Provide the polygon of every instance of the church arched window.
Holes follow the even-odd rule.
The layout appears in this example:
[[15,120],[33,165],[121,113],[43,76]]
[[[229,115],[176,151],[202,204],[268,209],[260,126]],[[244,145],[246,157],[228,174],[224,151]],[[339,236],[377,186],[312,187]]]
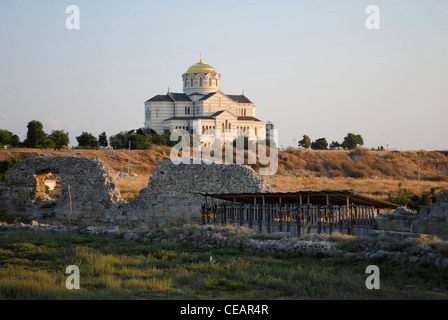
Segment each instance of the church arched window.
[[244,109],[244,116],[246,116],[246,109]]
[[212,80],[213,79],[209,78],[209,86],[212,86]]
[[190,85],[192,88],[193,84],[193,78],[190,78]]
[[201,77],[199,80],[199,85],[202,86],[203,86],[203,80]]

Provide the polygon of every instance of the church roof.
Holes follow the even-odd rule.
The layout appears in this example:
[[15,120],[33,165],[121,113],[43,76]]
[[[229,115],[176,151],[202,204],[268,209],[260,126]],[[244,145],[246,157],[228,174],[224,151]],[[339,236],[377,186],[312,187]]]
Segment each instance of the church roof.
[[202,57],[202,53],[201,56],[200,62],[197,63],[193,65],[187,70],[185,74],[195,74],[199,73],[208,74],[218,74],[215,69],[211,66],[203,62]]
[[206,95],[200,99],[198,100],[201,101],[206,100],[214,95],[220,91],[216,91],[218,92],[213,92]]
[[165,101],[172,102],[173,100],[167,95],[157,95],[155,96],[145,102],[154,101]]
[[171,95],[174,99],[176,101],[191,101],[191,100],[188,96],[187,94],[183,93],[171,93],[170,91],[169,95]]
[[237,120],[254,121],[257,122],[262,122],[262,121],[254,117],[248,116],[239,116],[238,115]]
[[226,95],[233,100],[238,103],[253,103],[244,95]]
[[[237,103],[252,103],[246,96],[242,95],[229,95],[222,93]],[[208,99],[220,91],[216,91],[218,92],[213,92],[206,95],[200,99],[198,100],[201,101],[206,100]]]
[[176,120],[181,121],[190,120],[207,119],[213,119],[212,116],[201,116],[193,117],[195,116],[189,117],[183,116],[185,117],[173,117],[163,120],[165,121],[169,121]]
[[157,95],[146,101],[146,102],[153,101],[166,101],[170,102],[177,101],[191,101],[187,94],[183,93],[175,93],[169,92],[168,94],[164,95]]
[[168,119],[167,119],[163,121],[176,120],[189,120],[206,119],[212,119],[226,111],[224,110],[220,110],[222,111],[218,111],[212,114],[207,116],[203,116],[183,117],[172,117]]

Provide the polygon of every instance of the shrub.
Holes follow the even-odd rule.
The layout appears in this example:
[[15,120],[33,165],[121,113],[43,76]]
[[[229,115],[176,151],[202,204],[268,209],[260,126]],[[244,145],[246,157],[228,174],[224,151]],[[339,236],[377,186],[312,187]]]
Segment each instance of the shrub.
[[307,169],[314,172],[324,172],[325,170],[322,164],[323,163],[318,162],[315,162],[307,164],[306,169]]
[[335,170],[331,170],[330,173],[330,174],[332,178],[343,177],[344,175],[342,171],[337,169],[333,169]]
[[[0,174],[3,175],[5,174],[7,170],[15,165],[18,161],[14,156],[12,156],[5,160],[0,161]],[[0,181],[2,181],[1,179]]]
[[8,224],[16,224],[17,222],[17,218],[16,216],[12,214],[8,214],[6,210],[2,209],[4,210],[0,210],[0,222],[5,222]]
[[209,280],[206,284],[207,288],[212,289],[223,289],[227,288],[233,290],[240,290],[245,288],[245,284],[238,282],[232,282],[224,278],[220,279],[213,279]]
[[364,157],[372,155],[371,154],[371,153],[368,149],[362,148],[358,148],[351,152],[350,152],[349,156],[364,156]]
[[393,196],[389,193],[388,197],[388,201],[395,204],[414,210],[419,211],[422,207],[431,205],[436,202],[437,198],[437,194],[435,193],[436,189],[432,188],[428,191],[423,191],[420,195],[416,194],[411,194],[407,188],[403,188],[402,183],[398,183],[398,188],[397,195]]
[[353,178],[364,178],[368,177],[368,173],[366,169],[363,165],[356,165],[346,161],[342,163],[342,168],[346,175]]

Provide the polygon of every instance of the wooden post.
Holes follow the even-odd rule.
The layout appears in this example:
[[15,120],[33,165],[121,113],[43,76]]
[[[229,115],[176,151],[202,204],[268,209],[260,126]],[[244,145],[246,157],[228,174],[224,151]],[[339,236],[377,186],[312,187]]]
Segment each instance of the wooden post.
[[214,217],[215,217],[214,213],[215,215],[214,208],[214,198],[212,195],[211,200],[211,212],[213,220],[213,224],[215,224]]
[[70,184],[68,184],[68,188],[69,200],[69,209],[70,209],[69,213],[68,226],[69,231],[71,227],[71,220],[72,208],[72,204],[70,188]]
[[278,216],[279,222],[279,231],[281,232],[283,231],[282,228],[283,210],[281,198],[281,196],[279,196],[279,218]]
[[204,214],[202,216],[204,225],[205,223],[206,225],[208,209],[207,205],[208,207],[207,200],[207,195],[205,195],[205,207]]
[[301,220],[300,222],[301,216],[301,195],[300,197],[300,201],[299,205],[296,206],[296,210],[294,214],[295,214],[296,220],[296,236],[299,237],[300,237],[301,233],[300,229],[301,227]]
[[262,230],[262,224],[265,214],[265,197],[266,196],[262,195],[262,207],[259,213],[259,232],[263,231]]
[[267,232],[270,233],[271,233],[271,219],[272,209],[272,205],[270,204],[268,204],[268,208],[267,221]]
[[320,234],[321,232],[321,208],[319,205],[317,208],[317,228],[318,226],[317,233]]

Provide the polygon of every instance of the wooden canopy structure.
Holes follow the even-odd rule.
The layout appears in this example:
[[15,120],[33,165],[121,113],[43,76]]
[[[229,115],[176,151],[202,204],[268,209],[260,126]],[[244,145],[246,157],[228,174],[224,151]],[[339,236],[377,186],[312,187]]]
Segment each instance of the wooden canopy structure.
[[395,209],[400,206],[394,204],[369,198],[347,191],[299,191],[295,192],[285,192],[263,193],[242,193],[220,194],[199,193],[207,199],[208,198],[216,199],[233,202],[244,203],[259,204],[263,203],[268,204],[291,204],[304,205],[309,204],[321,206],[325,206],[336,205],[340,206],[351,205],[368,206],[377,209]]

